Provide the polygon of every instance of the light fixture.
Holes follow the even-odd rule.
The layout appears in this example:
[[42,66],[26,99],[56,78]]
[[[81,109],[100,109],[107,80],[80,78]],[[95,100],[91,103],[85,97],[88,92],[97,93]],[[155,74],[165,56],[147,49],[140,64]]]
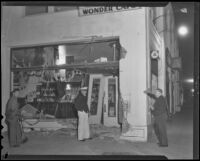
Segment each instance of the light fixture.
[[187,13],[188,12],[187,8],[183,8],[179,10],[183,13]]
[[71,90],[71,85],[69,84],[66,85],[66,90]]
[[185,82],[189,83],[193,83],[194,81],[194,79],[192,78],[190,79],[186,79]]
[[188,31],[188,28],[185,26],[180,26],[178,30],[179,35],[183,36],[187,35]]

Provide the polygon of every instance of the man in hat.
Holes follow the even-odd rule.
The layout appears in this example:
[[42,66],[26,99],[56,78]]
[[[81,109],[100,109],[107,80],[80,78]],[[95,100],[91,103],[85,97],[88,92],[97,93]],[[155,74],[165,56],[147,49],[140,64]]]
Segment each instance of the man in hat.
[[167,133],[166,126],[166,121],[168,116],[169,118],[169,113],[166,100],[162,94],[162,90],[158,88],[158,89],[155,90],[155,94],[148,90],[144,91],[144,93],[145,93],[152,98],[155,99],[155,104],[154,102],[153,106],[150,106],[150,109],[155,119],[154,127],[155,133],[157,137],[159,142],[158,145],[161,147],[167,147],[168,145]]
[[8,127],[8,137],[9,143],[11,147],[16,147],[20,146],[21,143],[25,143],[28,139],[24,134],[20,123],[20,113],[18,99],[19,91],[20,90],[16,89],[12,92],[12,95],[8,102],[6,106],[6,114],[5,112],[6,117],[5,121]]
[[76,97],[74,102],[75,106],[76,110],[77,108],[78,114],[78,140],[81,141],[85,141],[87,139],[92,139],[90,138],[90,134],[88,118],[89,109],[87,103],[87,87],[82,87],[79,92],[78,96]]

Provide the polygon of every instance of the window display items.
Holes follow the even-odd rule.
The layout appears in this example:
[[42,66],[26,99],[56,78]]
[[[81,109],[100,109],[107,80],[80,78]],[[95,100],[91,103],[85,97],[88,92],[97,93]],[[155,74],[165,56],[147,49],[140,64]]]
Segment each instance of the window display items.
[[66,85],[66,90],[71,90],[71,85],[69,84]]
[[65,93],[66,94],[62,97],[61,102],[72,102],[71,95],[71,85],[70,84],[66,84]]
[[65,95],[61,98],[61,102],[68,102],[73,103],[74,101],[74,100],[78,94],[80,87],[81,84],[79,83],[75,85],[73,85],[69,83],[67,83],[66,86],[65,91]]

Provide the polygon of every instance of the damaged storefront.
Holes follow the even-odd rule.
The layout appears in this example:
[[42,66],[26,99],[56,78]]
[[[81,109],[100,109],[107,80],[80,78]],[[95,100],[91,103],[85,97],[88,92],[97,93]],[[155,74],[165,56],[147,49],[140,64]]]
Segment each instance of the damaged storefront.
[[[9,96],[9,92],[16,88],[20,89],[20,101],[22,112],[24,116],[23,126],[28,129],[32,128],[39,129],[43,128],[50,129],[68,128],[77,126],[77,115],[73,102],[80,88],[84,86],[88,86],[88,104],[90,111],[89,122],[91,126],[100,125],[108,127],[116,127],[121,130],[120,139],[126,139],[134,141],[147,141],[151,128],[151,116],[148,105],[152,101],[144,94],[144,90],[149,88],[153,89],[158,87],[165,91],[165,69],[164,48],[163,43],[152,22],[150,15],[150,8],[146,7],[114,7],[104,10],[88,7],[88,13],[84,14],[87,7],[81,7],[68,11],[41,15],[27,16],[23,17],[25,6],[19,6],[18,10],[11,7],[5,11],[11,18],[9,26],[10,31],[7,35],[2,51],[5,62],[2,61],[4,70],[3,87],[2,91],[6,91],[3,100],[8,100]],[[5,107],[6,101],[4,101],[1,107]],[[7,79],[10,80],[10,84],[5,83]],[[155,59],[153,52],[158,54]]]
[[74,101],[81,87],[86,86],[88,87],[88,103],[90,111],[89,124],[102,124],[106,126],[114,126],[119,127],[118,118],[118,107],[119,96],[118,92],[119,72],[119,61],[126,51],[120,46],[119,40],[116,36],[115,38],[93,39],[90,41],[62,44],[47,46],[38,46],[19,48],[13,48],[11,51],[11,76],[12,90],[16,89],[16,88],[20,90],[19,100],[21,105],[22,114],[24,118],[23,124],[24,128],[45,128],[45,123],[47,128],[54,129],[63,128],[70,125],[66,123],[60,124],[60,122],[68,120],[68,123],[76,125],[77,119],[77,112],[74,106]]

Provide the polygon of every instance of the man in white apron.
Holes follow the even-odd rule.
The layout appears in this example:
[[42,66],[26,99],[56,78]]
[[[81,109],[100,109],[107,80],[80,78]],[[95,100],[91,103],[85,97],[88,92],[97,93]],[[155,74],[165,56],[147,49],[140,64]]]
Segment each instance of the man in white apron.
[[89,109],[87,103],[87,87],[82,87],[79,92],[78,96],[76,97],[74,102],[75,106],[76,110],[77,108],[78,114],[78,140],[81,141],[85,141],[87,139],[92,139],[90,138],[90,134],[88,118]]

